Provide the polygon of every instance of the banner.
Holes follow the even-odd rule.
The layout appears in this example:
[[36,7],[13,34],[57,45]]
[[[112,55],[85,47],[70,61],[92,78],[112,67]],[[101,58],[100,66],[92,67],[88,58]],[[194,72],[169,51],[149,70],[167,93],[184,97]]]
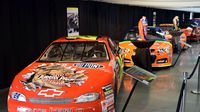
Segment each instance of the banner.
[[67,36],[75,36],[79,35],[79,19],[78,12],[78,8],[72,7],[67,7]]
[[156,12],[153,12],[153,26],[156,27]]

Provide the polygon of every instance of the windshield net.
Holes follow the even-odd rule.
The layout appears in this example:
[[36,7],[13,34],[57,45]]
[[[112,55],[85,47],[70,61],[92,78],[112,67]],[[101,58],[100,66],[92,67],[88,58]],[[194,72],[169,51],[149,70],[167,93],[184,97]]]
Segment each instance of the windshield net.
[[50,46],[46,51],[42,57],[41,56],[40,61],[104,61],[109,60],[109,58],[106,47],[104,43],[92,42],[69,42],[67,43],[55,43]]

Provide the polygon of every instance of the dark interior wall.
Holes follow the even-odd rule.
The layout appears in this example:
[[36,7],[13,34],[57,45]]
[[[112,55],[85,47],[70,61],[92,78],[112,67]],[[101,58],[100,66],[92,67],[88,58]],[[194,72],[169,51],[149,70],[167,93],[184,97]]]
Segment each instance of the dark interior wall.
[[[145,14],[147,17],[148,18],[152,19],[151,12],[152,14],[152,9],[148,8],[135,7],[123,5],[110,4],[106,3],[98,2],[90,2],[92,1],[87,2],[83,1],[85,2],[80,2],[79,6],[80,8],[80,34],[86,35],[84,34],[97,35],[108,35],[115,39],[121,39],[131,27],[135,26],[143,14]],[[152,24],[152,22],[149,22],[149,24]]]
[[11,82],[14,76],[15,75],[26,66],[36,59],[50,42],[60,36],[65,35],[65,10],[64,1],[60,0],[1,0],[0,7],[1,21],[0,25],[1,29],[0,48],[1,46],[0,53],[1,53],[0,58],[0,88],[8,86]]
[[166,23],[172,23],[172,19],[177,15],[180,19],[181,23],[183,19],[183,13],[185,17],[185,20],[189,19],[189,14],[188,12],[169,10],[165,10],[152,8],[142,7],[133,6],[121,5],[112,4],[99,2],[89,1],[80,1],[77,5],[78,8],[79,6],[80,20],[80,34],[99,35],[108,35],[115,39],[122,39],[123,37],[130,28],[137,25],[140,18],[144,15],[147,17],[149,26],[153,25],[153,12],[157,12],[156,22],[157,24]]
[[200,13],[194,13],[194,18],[200,18]]

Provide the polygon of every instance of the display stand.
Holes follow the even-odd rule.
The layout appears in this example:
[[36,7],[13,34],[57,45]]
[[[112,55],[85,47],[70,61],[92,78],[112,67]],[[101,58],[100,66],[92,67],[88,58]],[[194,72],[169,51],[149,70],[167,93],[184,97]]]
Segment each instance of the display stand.
[[136,52],[135,50],[136,55],[132,57],[134,64],[142,68],[151,72],[152,72],[152,64],[155,60],[156,56],[152,56],[150,53],[150,52],[149,48],[153,45],[155,41],[151,40],[146,40],[148,41],[132,41],[133,44],[137,47]]
[[137,85],[138,81],[146,85],[149,85],[150,82],[156,78],[156,76],[150,72],[152,72],[152,65],[151,67],[152,62],[152,58],[150,54],[149,47],[152,46],[155,41],[132,41],[133,44],[137,47],[136,51],[136,55],[132,57],[134,62],[135,66],[132,67],[125,70],[124,74],[125,74],[136,80],[130,92],[128,97],[122,110],[122,112],[124,112],[127,106],[134,91]]

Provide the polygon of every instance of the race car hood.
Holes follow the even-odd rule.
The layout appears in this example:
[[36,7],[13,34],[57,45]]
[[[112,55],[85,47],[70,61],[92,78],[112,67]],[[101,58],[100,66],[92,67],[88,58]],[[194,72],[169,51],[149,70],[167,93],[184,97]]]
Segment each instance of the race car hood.
[[151,49],[155,49],[164,48],[168,48],[172,47],[172,44],[170,42],[164,41],[155,41],[155,43],[149,48]]
[[19,73],[15,78],[10,89],[10,92],[19,92],[25,95],[26,97],[31,98],[47,98],[51,97],[56,98],[61,98],[65,97],[70,98],[74,98],[78,97],[83,94],[85,94],[89,92],[100,92],[102,87],[107,85],[108,84],[112,83],[112,79],[113,75],[111,70],[112,66],[108,66],[112,64],[110,63],[77,63],[72,63],[64,64],[48,63],[46,64],[42,63],[34,62]]

